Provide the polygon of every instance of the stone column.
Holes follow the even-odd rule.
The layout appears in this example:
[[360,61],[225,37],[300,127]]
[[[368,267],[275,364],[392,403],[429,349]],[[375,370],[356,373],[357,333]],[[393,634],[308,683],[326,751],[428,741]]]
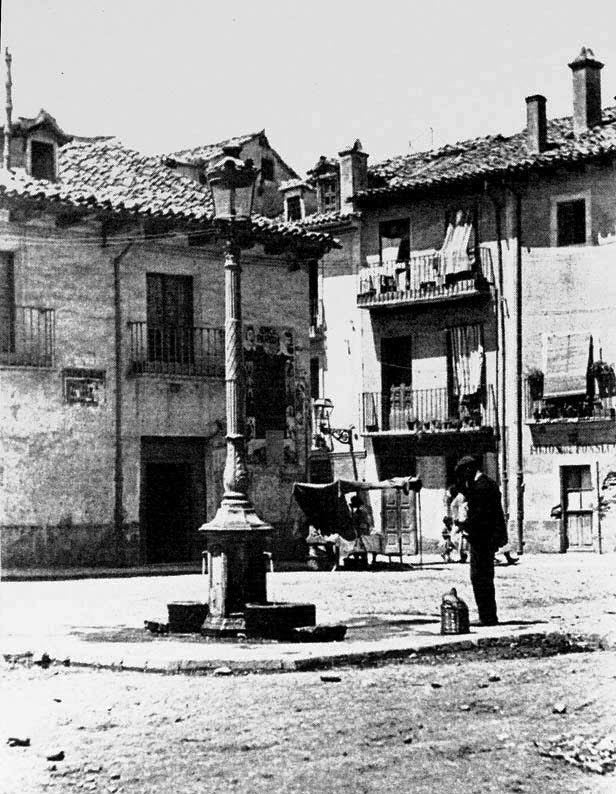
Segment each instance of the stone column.
[[223,476],[224,494],[214,519],[201,527],[208,551],[209,591],[209,613],[203,627],[203,633],[216,635],[239,633],[245,628],[243,610],[246,603],[266,603],[266,561],[264,555],[265,540],[273,528],[258,517],[247,494],[248,476],[245,459],[245,377],[243,359],[241,302],[241,273],[239,248],[230,241],[225,250],[225,353],[227,452]]

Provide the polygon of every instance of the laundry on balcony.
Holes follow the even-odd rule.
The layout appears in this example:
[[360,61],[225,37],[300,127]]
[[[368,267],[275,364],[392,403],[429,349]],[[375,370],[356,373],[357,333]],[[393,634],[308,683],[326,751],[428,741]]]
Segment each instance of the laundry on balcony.
[[481,395],[483,391],[485,368],[485,363],[483,337],[483,327],[479,324],[457,326],[450,329],[451,364],[453,392],[461,404],[472,404],[476,395]]
[[475,258],[469,254],[469,246],[473,229],[472,219],[469,214],[459,210],[456,214],[455,221],[448,225],[444,241],[439,253],[439,257],[441,261],[442,274],[446,283],[453,283],[459,278],[464,276],[471,277]]
[[595,390],[591,375],[591,367],[593,360],[593,336],[589,333],[573,333],[562,335],[549,335],[546,340],[546,363],[543,398],[561,398],[591,394]]

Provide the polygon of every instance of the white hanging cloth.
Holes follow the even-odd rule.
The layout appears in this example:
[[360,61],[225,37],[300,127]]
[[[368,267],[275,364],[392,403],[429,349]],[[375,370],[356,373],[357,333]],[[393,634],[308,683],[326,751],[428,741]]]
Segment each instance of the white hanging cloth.
[[445,275],[463,272],[470,269],[470,259],[468,253],[468,246],[472,231],[472,221],[469,215],[462,210],[458,210],[454,223],[448,225],[444,241],[440,253],[443,264],[443,271]]
[[481,389],[484,361],[484,354],[482,326],[478,324],[459,326],[450,329],[451,341],[453,384],[454,393],[459,399],[476,393]]

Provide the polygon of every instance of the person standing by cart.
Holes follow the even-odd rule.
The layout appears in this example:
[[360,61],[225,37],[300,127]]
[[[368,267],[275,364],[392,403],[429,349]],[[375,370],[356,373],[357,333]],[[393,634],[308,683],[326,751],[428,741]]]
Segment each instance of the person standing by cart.
[[446,562],[451,562],[451,552],[456,550],[459,563],[465,563],[468,558],[468,541],[465,534],[468,514],[468,507],[466,498],[456,485],[451,485],[446,492],[444,503],[445,513],[443,520],[445,527],[443,531],[443,551],[441,555]]
[[498,621],[494,582],[494,556],[496,551],[507,543],[508,539],[500,492],[496,482],[482,472],[475,458],[466,455],[456,465],[456,475],[460,489],[466,498],[468,506],[466,529],[470,547],[470,577],[481,625],[496,625]]

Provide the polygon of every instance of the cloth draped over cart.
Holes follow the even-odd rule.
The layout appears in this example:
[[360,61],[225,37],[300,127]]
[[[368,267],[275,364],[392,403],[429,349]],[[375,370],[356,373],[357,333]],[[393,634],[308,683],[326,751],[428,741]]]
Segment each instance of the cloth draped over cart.
[[[373,490],[402,489],[405,493],[421,490],[421,480],[416,477],[397,477],[387,480],[374,482],[364,482],[349,480],[337,480],[328,484],[295,483],[293,487],[293,496],[309,522],[325,539],[334,537],[341,559],[354,550],[356,541],[351,514],[345,496],[352,493],[358,493]],[[372,553],[379,553],[382,549],[384,538],[379,532],[361,538],[363,548]]]

